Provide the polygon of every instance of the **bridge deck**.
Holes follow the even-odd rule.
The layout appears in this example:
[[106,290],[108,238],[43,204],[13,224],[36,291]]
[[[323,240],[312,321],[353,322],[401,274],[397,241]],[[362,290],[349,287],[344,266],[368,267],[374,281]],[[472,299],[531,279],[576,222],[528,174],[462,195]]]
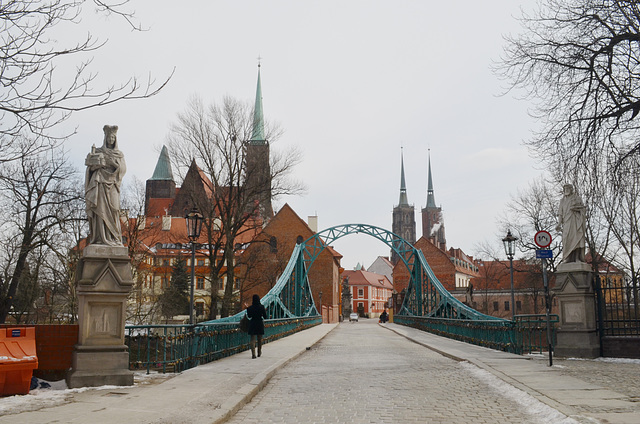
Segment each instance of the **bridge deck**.
[[[255,360],[250,359],[250,352],[246,352],[192,369],[158,384],[64,392],[64,396],[57,397],[40,393],[24,397],[32,412],[11,413],[28,407],[15,406],[15,398],[0,399],[0,423],[64,422],[69,423],[117,423],[121,422],[164,423],[180,422],[203,423],[222,422],[244,405],[261,390],[270,378],[281,368],[284,372],[296,366],[297,362],[283,369],[295,357],[305,360],[306,348],[316,345],[308,355],[332,354],[331,350],[325,348],[341,330],[357,331],[360,344],[376,335],[377,343],[385,339],[400,343],[399,339],[407,338],[424,347],[424,356],[434,357],[434,351],[445,354],[449,359],[437,359],[443,363],[458,361],[466,361],[476,366],[464,365],[486,382],[494,376],[568,416],[572,416],[580,422],[587,422],[586,417],[617,423],[640,423],[640,403],[632,397],[640,388],[640,364],[612,364],[589,361],[554,361],[564,367],[547,367],[544,359],[536,360],[458,342],[394,324],[379,325],[372,320],[362,320],[357,323],[341,323],[334,333],[329,334],[335,325],[321,325],[266,345],[262,357]],[[597,371],[589,373],[590,382],[569,375],[573,364],[587,363]],[[334,389],[340,394],[358,396],[358,381],[338,383]],[[372,373],[382,373],[385,365],[385,354],[368,356]],[[446,408],[457,408],[456,402],[465,401],[465,393],[459,393]],[[309,388],[314,386],[314,381],[305,381]]]

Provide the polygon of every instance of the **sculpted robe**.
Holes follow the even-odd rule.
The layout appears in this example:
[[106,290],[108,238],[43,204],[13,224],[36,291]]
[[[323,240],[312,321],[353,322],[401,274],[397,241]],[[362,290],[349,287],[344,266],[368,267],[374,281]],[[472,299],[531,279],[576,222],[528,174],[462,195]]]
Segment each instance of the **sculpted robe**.
[[565,195],[560,202],[558,215],[560,227],[562,230],[563,262],[585,262],[585,238],[586,228],[585,207],[579,195],[574,192],[572,187],[569,194],[565,193]]
[[105,128],[105,142],[101,148],[93,148],[91,153],[87,156],[86,162],[87,166],[85,184],[85,194],[86,208],[90,229],[89,244],[102,244],[116,246],[122,246],[122,235],[120,221],[120,187],[122,179],[126,171],[126,166],[122,152],[118,150],[114,130],[112,138]]

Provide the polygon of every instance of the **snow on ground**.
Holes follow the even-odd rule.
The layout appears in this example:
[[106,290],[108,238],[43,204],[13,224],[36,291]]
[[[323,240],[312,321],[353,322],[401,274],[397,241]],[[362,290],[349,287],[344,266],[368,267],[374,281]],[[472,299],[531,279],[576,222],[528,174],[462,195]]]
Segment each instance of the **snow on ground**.
[[489,387],[500,395],[513,401],[519,404],[524,408],[525,412],[541,423],[568,424],[579,424],[576,420],[568,417],[556,410],[534,398],[534,397],[523,391],[518,389],[498,378],[489,372],[478,367],[468,362],[462,362],[460,366],[475,377],[486,383]]
[[[0,415],[15,414],[60,405],[71,402],[73,394],[93,390],[111,390],[123,387],[108,385],[97,387],[88,387],[72,389],[68,388],[64,380],[52,382],[42,380],[38,380],[39,386],[43,383],[50,384],[49,388],[39,388],[31,390],[27,395],[17,395],[4,397],[0,397]],[[164,374],[153,372],[147,375],[145,371],[138,371],[134,373],[134,386],[138,386],[156,384],[171,378],[175,375],[170,373]]]

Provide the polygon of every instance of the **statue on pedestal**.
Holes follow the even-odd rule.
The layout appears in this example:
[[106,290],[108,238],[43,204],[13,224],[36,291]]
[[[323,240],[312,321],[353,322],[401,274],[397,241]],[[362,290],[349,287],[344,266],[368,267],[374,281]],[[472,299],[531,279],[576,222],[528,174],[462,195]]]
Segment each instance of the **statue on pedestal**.
[[76,280],[76,289],[78,300],[78,340],[72,356],[72,367],[66,377],[68,388],[110,385],[122,386],[133,385],[133,374],[129,369],[129,355],[125,340],[125,324],[127,300],[134,281],[127,247],[123,246],[120,219],[120,187],[126,168],[123,153],[117,149],[117,126],[105,125],[104,130],[104,144],[99,149],[93,145],[86,159],[85,201],[90,230],[88,244],[83,250],[77,267]]
[[122,235],[120,223],[120,186],[126,170],[126,166],[123,153],[117,147],[117,126],[104,125],[103,129],[104,133],[104,142],[102,147],[96,149],[94,144],[85,161],[86,166],[85,193],[86,208],[90,231],[88,243],[115,246],[122,246]]
[[585,263],[585,238],[586,228],[585,207],[579,195],[575,193],[573,185],[569,184],[564,184],[563,189],[564,195],[560,202],[558,214],[559,223],[556,229],[562,232],[563,258],[562,263],[580,262]]

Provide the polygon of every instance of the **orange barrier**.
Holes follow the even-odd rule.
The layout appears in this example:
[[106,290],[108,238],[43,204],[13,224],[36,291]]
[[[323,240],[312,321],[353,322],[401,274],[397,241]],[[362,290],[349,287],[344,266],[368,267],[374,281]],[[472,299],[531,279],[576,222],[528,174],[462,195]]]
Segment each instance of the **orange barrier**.
[[33,370],[38,367],[38,361],[36,353],[35,332],[35,327],[25,327],[21,328],[8,328],[0,330],[0,395],[28,394],[30,386]]

